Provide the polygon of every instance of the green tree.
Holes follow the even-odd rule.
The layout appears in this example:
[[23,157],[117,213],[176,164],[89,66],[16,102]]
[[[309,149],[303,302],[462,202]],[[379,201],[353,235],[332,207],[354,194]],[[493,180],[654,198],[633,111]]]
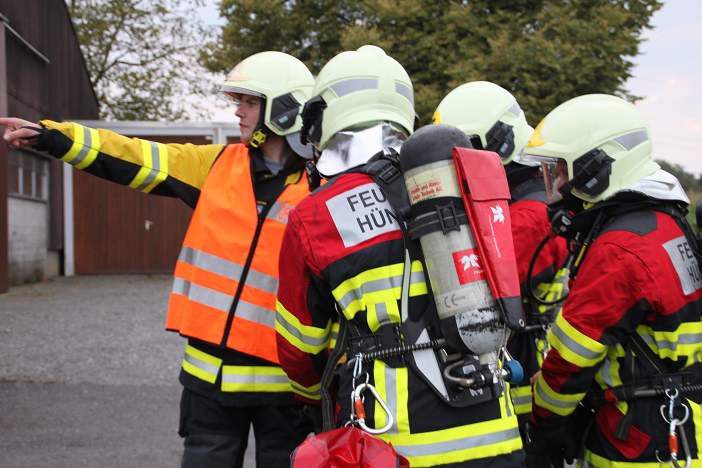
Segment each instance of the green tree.
[[249,54],[268,49],[282,50],[303,59],[315,73],[323,63],[337,53],[367,43],[379,45],[404,65],[415,83],[416,108],[425,124],[442,97],[458,84],[475,80],[489,80],[501,85],[515,94],[531,122],[536,123],[551,109],[562,102],[578,95],[597,92],[615,94],[634,102],[637,98],[624,87],[634,65],[630,60],[638,54],[644,29],[651,27],[651,16],[662,6],[659,0],[360,0],[340,2],[329,0],[222,0],[221,12],[227,23],[223,26],[220,39],[209,48],[208,68],[221,72]]
[[679,180],[685,191],[689,193],[692,191],[702,191],[702,186],[699,179],[693,174],[686,171],[682,165],[662,160],[655,160],[660,165],[662,169],[672,174]]
[[210,94],[211,90],[211,75],[198,63],[200,46],[208,36],[192,9],[202,5],[202,0],[67,0],[92,84],[98,97],[101,117],[122,120],[178,120],[203,111],[187,101],[186,96]]

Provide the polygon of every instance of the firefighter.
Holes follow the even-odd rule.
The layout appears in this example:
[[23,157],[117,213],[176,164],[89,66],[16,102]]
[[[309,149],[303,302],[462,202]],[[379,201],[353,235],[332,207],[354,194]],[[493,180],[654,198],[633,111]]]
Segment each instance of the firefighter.
[[[564,239],[550,235],[551,227],[547,214],[546,193],[539,164],[522,160],[523,150],[533,130],[528,124],[524,113],[513,96],[505,89],[491,82],[477,81],[463,84],[450,92],[441,102],[434,113],[432,123],[453,125],[469,135],[474,148],[496,152],[500,157],[505,169],[512,198],[509,208],[520,283],[527,321],[527,331],[516,335],[510,341],[508,349],[511,354],[524,367],[524,381],[511,388],[511,395],[519,420],[522,434],[531,410],[531,387],[529,380],[539,369],[547,344],[545,340],[545,330],[557,314],[559,308],[540,305],[531,298],[527,288],[549,292],[548,301],[554,301],[560,297],[567,275],[561,272],[556,282],[554,278],[564,262],[567,254]],[[534,254],[538,254],[532,269],[531,283],[527,286],[527,274]],[[537,247],[545,236],[550,236],[544,247],[537,253]]]
[[278,282],[278,254],[289,210],[310,193],[301,156],[312,156],[299,140],[301,122],[298,115],[314,84],[314,78],[303,63],[288,54],[270,51],[252,55],[235,66],[220,89],[236,103],[242,143],[226,145],[165,144],[129,138],[104,130],[97,130],[74,123],[43,120],[38,125],[18,119],[0,119],[0,124],[6,127],[4,138],[12,149],[31,145],[89,173],[150,194],[178,197],[195,210],[176,265],[165,327],[186,337],[187,343],[179,379],[183,387],[179,433],[184,439],[183,467],[242,467],[250,426],[254,426],[257,465],[271,468],[288,466],[290,453],[312,429],[278,363],[275,339],[275,300]]
[[[408,75],[401,65],[376,46],[364,46],[355,51],[342,52],[327,63],[317,77],[312,95],[303,111],[303,135],[319,152],[315,169],[329,181],[291,211],[281,248],[277,322],[279,358],[298,398],[309,405],[320,405],[322,377],[328,364],[327,343],[332,323],[340,317],[348,330],[347,363],[341,366],[336,400],[339,407],[336,423],[339,427],[351,420],[377,433],[413,466],[477,467],[482,466],[522,466],[524,455],[512,404],[505,396],[466,408],[454,408],[439,398],[426,380],[407,364],[410,356],[390,355],[366,360],[371,349],[382,352],[408,341],[407,322],[421,320],[431,301],[420,257],[406,252],[396,205],[389,193],[374,182],[374,176],[405,186],[401,175],[384,162],[394,160],[414,126],[413,87]],[[453,128],[454,140],[471,144],[463,133]],[[350,395],[355,390],[357,403],[352,406]],[[446,141],[449,153],[454,141]],[[342,330],[338,341],[344,343]]]
[[[526,147],[527,158],[543,162],[546,187],[552,200],[560,199],[561,212],[553,218],[554,228],[566,238],[577,255],[571,271],[570,294],[548,335],[551,348],[534,383],[533,411],[527,429],[529,466],[560,466],[578,455],[583,466],[603,467],[684,466],[698,466],[702,417],[699,392],[702,345],[702,281],[699,268],[700,246],[685,217],[689,201],[677,179],[653,162],[650,129],[634,106],[615,96],[595,94],[574,98],[553,109],[537,127]],[[584,452],[577,450],[583,440]]]

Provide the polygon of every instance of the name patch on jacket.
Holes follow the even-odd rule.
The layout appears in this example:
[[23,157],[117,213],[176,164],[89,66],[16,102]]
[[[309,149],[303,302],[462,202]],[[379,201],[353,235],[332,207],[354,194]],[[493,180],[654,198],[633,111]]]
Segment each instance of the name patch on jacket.
[[398,230],[400,227],[392,208],[380,188],[375,183],[368,183],[338,195],[328,200],[326,204],[335,225],[346,247],[354,246],[382,234]]
[[663,246],[669,255],[680,280],[684,294],[689,294],[702,287],[702,280],[698,263],[690,246],[685,237],[683,236],[671,240],[663,244]]

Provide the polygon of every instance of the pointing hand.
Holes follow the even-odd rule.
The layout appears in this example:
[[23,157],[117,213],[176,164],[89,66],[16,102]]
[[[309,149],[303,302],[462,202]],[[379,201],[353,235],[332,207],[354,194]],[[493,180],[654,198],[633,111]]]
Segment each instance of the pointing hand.
[[4,118],[0,117],[0,126],[5,127],[5,131],[3,136],[3,140],[10,148],[15,149],[34,146],[40,134],[41,128],[38,124],[18,118]]

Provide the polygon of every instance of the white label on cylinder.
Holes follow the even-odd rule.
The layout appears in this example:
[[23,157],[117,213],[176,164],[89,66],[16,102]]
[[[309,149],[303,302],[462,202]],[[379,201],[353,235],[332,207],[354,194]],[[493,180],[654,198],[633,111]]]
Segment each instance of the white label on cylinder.
[[445,196],[461,196],[453,160],[445,160],[426,165],[409,171],[405,175],[405,180],[412,205],[420,201]]

